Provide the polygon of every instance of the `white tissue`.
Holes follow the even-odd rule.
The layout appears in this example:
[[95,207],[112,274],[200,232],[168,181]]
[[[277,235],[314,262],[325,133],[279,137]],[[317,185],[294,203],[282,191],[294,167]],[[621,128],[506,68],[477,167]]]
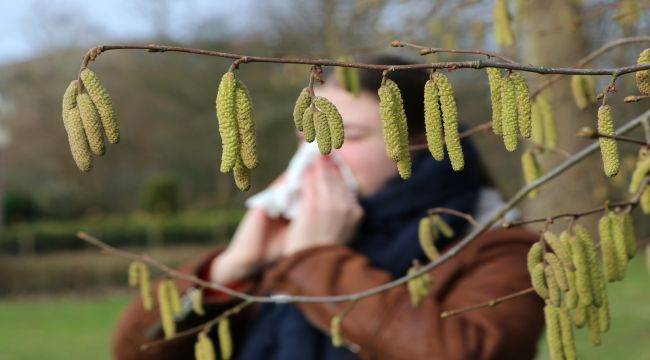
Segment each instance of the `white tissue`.
[[[272,218],[277,218],[281,216],[291,220],[297,216],[300,202],[300,191],[304,172],[314,160],[321,156],[316,143],[303,143],[291,159],[286,172],[286,177],[282,183],[262,191],[247,199],[246,204],[248,208],[258,207],[264,209],[268,216]],[[341,172],[343,179],[350,189],[356,194],[358,190],[358,185],[349,168],[345,163],[333,155],[330,155],[331,159],[337,164]]]

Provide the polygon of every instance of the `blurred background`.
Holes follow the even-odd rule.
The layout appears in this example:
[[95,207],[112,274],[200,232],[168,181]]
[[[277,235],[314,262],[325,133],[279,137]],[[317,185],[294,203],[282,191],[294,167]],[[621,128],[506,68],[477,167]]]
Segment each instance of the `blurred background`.
[[[61,118],[61,97],[68,83],[76,77],[81,58],[89,48],[101,44],[172,44],[251,55],[316,57],[331,58],[385,51],[396,52],[419,62],[473,59],[471,55],[429,55],[422,59],[415,50],[389,48],[393,39],[439,47],[495,50],[525,64],[568,66],[609,41],[624,37],[650,34],[650,1],[618,0],[526,0],[508,1],[516,36],[515,45],[499,48],[492,34],[493,0],[311,0],[236,1],[180,0],[0,1],[0,342],[0,359],[59,359],[108,358],[108,336],[120,309],[137,294],[126,289],[126,261],[101,254],[74,237],[78,229],[87,231],[112,245],[146,252],[173,266],[228,240],[244,211],[243,200],[265,186],[283,170],[296,147],[291,111],[299,90],[308,83],[308,65],[242,64],[241,76],[252,92],[262,164],[254,173],[252,190],[244,195],[236,189],[230,176],[218,173],[220,149],[214,105],[218,80],[231,62],[212,57],[126,50],[105,52],[91,66],[112,96],[123,136],[119,145],[109,146],[90,173],[81,174],[72,162]],[[590,348],[580,334],[579,353],[588,359],[650,359],[650,291],[643,256],[637,256],[625,281],[610,285],[613,326],[600,349]],[[536,200],[522,203],[525,216],[541,216],[564,211],[578,211],[602,204],[605,199],[623,200],[638,146],[622,145],[624,169],[612,182],[604,177],[597,155],[542,188]],[[581,126],[594,126],[596,107],[578,111],[571,96],[569,80],[561,80],[546,91],[552,103],[558,127],[560,148],[572,153],[590,142],[573,136]],[[468,126],[490,121],[489,92],[485,71],[464,70],[451,73],[462,122]],[[498,138],[482,132],[474,136],[492,176],[506,197],[523,185],[518,153],[505,153]],[[617,93],[611,99],[617,125],[648,109],[648,103],[623,104],[622,97],[636,93],[633,76],[625,76],[617,81]],[[640,51],[650,43],[637,43],[614,49],[591,64],[592,68],[633,65]],[[637,232],[645,248],[650,222],[635,212]],[[564,159],[558,153],[546,152],[542,159],[546,170]],[[526,74],[532,89],[542,82],[542,75]],[[607,76],[596,79],[599,91],[609,82]],[[543,343],[540,357],[547,358]],[[641,129],[631,135],[643,137]]]

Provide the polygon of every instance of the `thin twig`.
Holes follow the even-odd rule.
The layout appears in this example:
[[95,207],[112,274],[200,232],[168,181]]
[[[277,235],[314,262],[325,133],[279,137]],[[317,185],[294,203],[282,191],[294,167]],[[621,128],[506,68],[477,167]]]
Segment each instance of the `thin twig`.
[[521,290],[511,294],[501,297],[490,300],[486,302],[465,307],[442,312],[440,316],[442,319],[451,317],[467,312],[487,307],[492,307],[506,301],[534,292],[534,288],[530,287],[529,288]]
[[432,215],[442,213],[444,213],[459,217],[464,219],[471,224],[476,227],[480,226],[480,223],[470,214],[456,210],[448,208],[441,207],[437,207],[428,210],[428,214]]
[[469,49],[452,49],[446,48],[428,47],[415,44],[407,42],[403,42],[399,40],[394,40],[391,44],[391,46],[396,47],[408,47],[420,50],[420,55],[425,55],[439,53],[452,53],[469,54],[480,55],[485,56],[489,58],[496,58],[509,63],[516,63],[515,61],[497,53],[483,50]]
[[637,102],[643,100],[650,99],[650,95],[632,95],[624,97],[624,101],[626,103],[632,103]]
[[643,146],[650,147],[650,143],[643,140],[638,139],[625,136],[615,135],[610,135],[598,132],[592,128],[591,131],[587,133],[588,132],[579,132],[579,136],[593,139],[601,137],[613,139],[617,141],[632,143]]

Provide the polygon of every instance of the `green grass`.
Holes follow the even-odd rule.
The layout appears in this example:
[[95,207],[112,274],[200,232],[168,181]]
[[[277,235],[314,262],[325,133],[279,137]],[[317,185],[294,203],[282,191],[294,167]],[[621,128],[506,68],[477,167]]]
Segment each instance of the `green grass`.
[[[19,298],[7,300],[0,300],[0,359],[17,360],[42,359],[109,359],[109,336],[120,310],[132,299],[130,294],[114,294],[92,298],[84,297],[76,298],[72,297],[41,299]],[[643,262],[643,254],[639,254],[631,264],[625,280],[608,285],[612,316],[612,325],[610,331],[603,335],[603,345],[596,348],[589,345],[586,339],[586,329],[577,330],[577,346],[580,359],[650,359],[650,290],[648,286],[650,278]],[[548,359],[544,336],[541,337],[539,359]]]
[[33,300],[23,299],[6,300],[0,301],[0,358],[8,360],[55,359],[110,359],[109,345],[110,333],[120,311],[130,301],[131,295],[121,294],[119,295],[109,295],[99,298],[87,298],[37,299]]

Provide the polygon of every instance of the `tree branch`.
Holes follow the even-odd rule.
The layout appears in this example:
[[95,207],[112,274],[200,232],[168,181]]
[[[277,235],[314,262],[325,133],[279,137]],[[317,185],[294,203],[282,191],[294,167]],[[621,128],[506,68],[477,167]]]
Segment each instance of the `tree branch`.
[[490,300],[486,302],[465,307],[442,312],[440,315],[441,318],[447,318],[471,311],[487,307],[491,307],[520,296],[526,295],[534,292],[534,288],[530,287],[529,288],[521,290],[511,294],[505,296]]

